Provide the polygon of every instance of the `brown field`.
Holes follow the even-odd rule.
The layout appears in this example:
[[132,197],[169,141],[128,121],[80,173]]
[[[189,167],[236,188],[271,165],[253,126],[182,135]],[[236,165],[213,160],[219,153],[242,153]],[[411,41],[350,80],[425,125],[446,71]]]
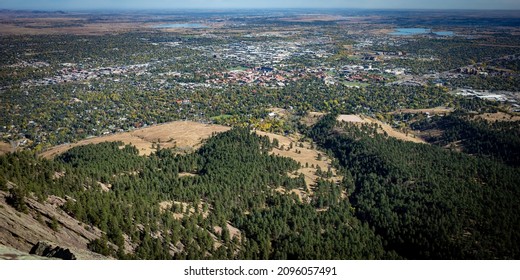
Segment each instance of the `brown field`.
[[475,119],[483,119],[490,122],[501,121],[520,121],[520,116],[518,115],[513,115],[501,112],[496,112],[498,113],[486,113],[478,115],[475,116]]
[[0,155],[6,154],[7,153],[12,152],[12,148],[11,144],[4,142],[0,142]]
[[380,29],[375,29],[370,31],[370,33],[377,35],[384,35],[389,34],[395,32],[395,29],[389,28],[384,28]]
[[407,141],[418,143],[427,143],[423,140],[412,133],[403,133],[380,121],[369,117],[354,115],[339,115],[337,119],[339,121],[343,121],[355,123],[359,124],[366,123],[374,123],[380,126],[381,128],[378,133],[387,133],[389,137],[391,137],[402,140]]
[[387,124],[381,122],[381,121],[369,118],[368,118],[372,123],[376,123],[379,124],[382,128],[382,130],[388,134],[388,136],[405,141],[407,141],[417,143],[427,144],[427,142],[417,136],[413,133],[412,132],[406,133],[401,132],[392,128],[392,127]]
[[[89,22],[87,18],[19,18],[12,19],[0,16],[0,35],[54,35],[63,34],[86,35],[96,35],[113,34],[140,31],[154,31],[159,30],[162,32],[187,33],[198,33],[203,31],[187,28],[165,28],[157,29],[153,27],[162,23],[147,24],[147,20],[142,18],[130,19],[124,17],[118,18],[105,22]],[[225,23],[212,23],[208,25],[208,29],[215,29],[222,28]]]
[[361,116],[355,115],[340,115],[337,117],[337,121],[344,122],[361,123],[365,123],[365,120],[360,117]]
[[121,141],[126,144],[130,144],[136,147],[139,151],[140,155],[148,155],[157,150],[151,147],[157,143],[164,148],[171,148],[175,147],[187,149],[195,149],[200,146],[203,140],[210,137],[214,133],[218,133],[226,131],[231,128],[218,125],[211,125],[188,121],[177,121],[169,123],[148,127],[133,131],[115,134],[82,140],[76,143],[57,146],[45,151],[40,154],[45,158],[52,158],[67,151],[73,147],[90,144],[95,144],[105,142],[110,142]]
[[139,30],[143,28],[137,23],[131,23],[116,22],[112,23],[97,23],[89,24],[87,23],[80,26],[59,27],[45,28],[38,28],[30,25],[26,26],[21,26],[9,23],[0,23],[0,35],[54,35],[63,34],[86,35],[99,35],[113,33],[120,33]]

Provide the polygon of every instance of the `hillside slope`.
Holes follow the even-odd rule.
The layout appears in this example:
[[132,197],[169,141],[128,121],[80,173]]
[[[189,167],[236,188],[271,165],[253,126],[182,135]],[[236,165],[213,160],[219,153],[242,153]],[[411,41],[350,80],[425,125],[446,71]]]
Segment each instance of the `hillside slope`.
[[[102,233],[97,227],[87,226],[68,215],[56,207],[65,200],[55,196],[50,196],[45,203],[41,203],[32,198],[25,198],[28,209],[27,213],[19,212],[6,202],[9,193],[0,190],[0,245],[4,245],[28,253],[34,245],[41,241],[50,241],[64,248],[68,248],[75,254],[78,259],[103,259],[104,257],[98,254],[91,252],[87,249],[87,244],[94,239],[100,238]],[[54,218],[58,227],[56,231],[51,228]]]

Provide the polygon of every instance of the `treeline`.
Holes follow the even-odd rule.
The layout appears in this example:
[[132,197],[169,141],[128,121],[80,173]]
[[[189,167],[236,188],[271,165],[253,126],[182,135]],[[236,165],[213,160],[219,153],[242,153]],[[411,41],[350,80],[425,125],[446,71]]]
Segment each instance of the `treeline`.
[[441,146],[454,145],[456,142],[456,147],[460,147],[464,152],[469,154],[483,156],[502,161],[513,166],[520,166],[520,122],[516,121],[500,121],[490,122],[480,119],[473,119],[465,113],[459,111],[447,116],[436,116],[415,122],[410,125],[412,129],[424,131],[433,130],[442,130],[441,135],[435,135],[428,138],[427,141],[436,145]]
[[520,230],[519,186],[520,174],[519,170],[489,159],[477,158],[458,153],[451,152],[434,146],[404,142],[375,133],[377,128],[369,125],[360,126],[344,124],[338,128],[333,114],[323,118],[309,133],[314,140],[336,157],[345,175],[345,183],[357,218],[375,228],[375,232],[382,237],[386,250],[394,250],[403,257],[414,259],[517,259],[520,255]]

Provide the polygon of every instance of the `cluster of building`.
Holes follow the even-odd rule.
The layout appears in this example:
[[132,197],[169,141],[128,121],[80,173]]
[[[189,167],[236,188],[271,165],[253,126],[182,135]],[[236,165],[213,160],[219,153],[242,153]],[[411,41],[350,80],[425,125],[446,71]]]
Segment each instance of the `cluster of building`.
[[503,94],[497,93],[492,93],[486,90],[487,91],[481,91],[470,89],[461,89],[454,93],[457,95],[473,97],[494,101],[503,102],[509,102],[518,105],[516,100],[508,98],[508,97]]
[[99,78],[104,76],[119,75],[125,74],[130,72],[135,73],[144,73],[149,64],[138,64],[134,65],[122,66],[106,67],[86,70],[69,63],[63,65],[68,67],[66,67],[58,71],[58,72],[55,76],[41,79],[39,80],[30,80],[26,81],[21,85],[28,86],[38,86],[58,84],[70,82],[75,82]]
[[23,68],[27,67],[38,68],[49,67],[50,65],[49,63],[41,61],[20,61],[20,62],[10,65],[7,67],[14,68]]
[[261,86],[276,86],[283,87],[288,81],[296,81],[306,76],[305,72],[296,70],[290,71],[277,70],[270,67],[260,67],[256,68],[252,68],[244,70],[232,70],[228,72],[214,74],[218,77],[210,80],[209,83],[214,84],[226,84],[230,83],[245,84],[253,84]]

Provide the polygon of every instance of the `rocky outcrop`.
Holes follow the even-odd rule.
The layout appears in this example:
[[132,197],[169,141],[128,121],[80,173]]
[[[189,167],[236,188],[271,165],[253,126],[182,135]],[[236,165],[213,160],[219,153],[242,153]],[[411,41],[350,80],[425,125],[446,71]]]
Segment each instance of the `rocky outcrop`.
[[44,257],[55,258],[66,260],[76,260],[77,258],[76,257],[69,249],[60,247],[58,245],[43,241],[41,241],[34,245],[30,252],[30,254],[36,255]]
[[28,254],[8,246],[0,245],[0,260],[48,260],[49,258],[42,257]]
[[[92,252],[88,250],[87,245],[90,241],[100,238],[103,232],[97,228],[84,224],[69,215],[58,207],[65,199],[53,196],[48,197],[50,201],[40,202],[30,197],[25,197],[25,201],[28,209],[26,213],[18,211],[6,202],[9,193],[0,190],[0,245],[4,245],[27,253],[33,250],[39,242],[45,240],[47,244],[54,244],[62,249],[54,250],[52,249],[45,253],[53,254],[55,258],[67,257],[72,258],[66,251],[67,248],[76,259],[106,259],[106,257]],[[47,255],[42,253],[37,255]]]

